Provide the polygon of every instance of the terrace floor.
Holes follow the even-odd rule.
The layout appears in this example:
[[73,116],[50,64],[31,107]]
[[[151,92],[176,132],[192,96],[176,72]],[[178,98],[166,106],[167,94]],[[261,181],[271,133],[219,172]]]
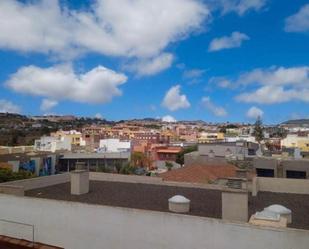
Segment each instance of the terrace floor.
[[[183,195],[191,200],[191,209],[188,215],[216,218],[221,218],[221,191],[208,189],[172,186],[135,183],[114,182],[104,181],[90,181],[90,190],[88,194],[78,196],[70,194],[70,183],[59,184],[48,187],[26,191],[25,195],[33,197],[52,199],[103,205],[123,207],[157,211],[168,212],[168,199],[177,194]],[[266,207],[273,204],[280,204],[292,210],[292,216],[293,222],[290,227],[309,230],[309,195],[272,193],[268,192],[259,192],[257,197],[253,197],[249,195],[249,216],[257,211],[261,211]]]

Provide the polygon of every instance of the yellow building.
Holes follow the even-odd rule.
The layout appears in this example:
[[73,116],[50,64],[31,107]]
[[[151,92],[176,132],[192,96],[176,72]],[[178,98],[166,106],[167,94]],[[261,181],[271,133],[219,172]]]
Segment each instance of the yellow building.
[[51,136],[56,137],[60,139],[63,137],[69,138],[71,142],[71,146],[72,145],[80,146],[81,145],[82,137],[82,133],[75,130],[71,130],[69,131],[59,131],[52,133],[51,132]]
[[224,133],[220,132],[202,132],[199,137],[198,140],[199,143],[204,143],[217,142],[224,141]]
[[287,137],[281,140],[281,147],[292,148],[298,148],[302,151],[305,152],[309,152],[309,136],[299,136],[296,134],[288,134]]

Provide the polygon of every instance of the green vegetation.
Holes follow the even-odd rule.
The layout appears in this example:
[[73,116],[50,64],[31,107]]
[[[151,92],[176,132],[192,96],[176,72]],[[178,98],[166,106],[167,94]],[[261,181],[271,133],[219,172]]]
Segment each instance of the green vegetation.
[[145,128],[159,130],[162,128],[162,125],[152,124],[145,124],[143,127]]
[[198,150],[198,149],[197,145],[192,146],[188,147],[187,147],[182,150],[182,151],[177,154],[176,163],[177,163],[181,165],[185,164],[184,163],[184,156],[185,154],[193,152]]
[[18,180],[26,179],[34,177],[35,176],[31,173],[26,171],[13,172],[12,170],[8,169],[2,169],[1,167],[0,172],[0,183],[11,181]]
[[239,127],[237,126],[232,124],[228,124],[228,125],[220,127],[220,130],[219,131],[223,133],[226,133],[226,130],[229,129],[234,129]]
[[125,175],[133,174],[135,170],[135,166],[134,168],[130,163],[125,163],[127,164],[124,164],[121,168],[119,172],[121,174],[127,174]]
[[173,163],[166,161],[165,164],[165,166],[168,170],[169,172],[173,167]]
[[263,130],[263,126],[261,117],[258,117],[256,121],[254,126],[254,130],[253,135],[254,135],[257,142],[260,143],[264,138]]
[[131,160],[132,166],[137,167],[146,167],[150,165],[150,160],[144,153],[140,152],[133,152],[131,158]]

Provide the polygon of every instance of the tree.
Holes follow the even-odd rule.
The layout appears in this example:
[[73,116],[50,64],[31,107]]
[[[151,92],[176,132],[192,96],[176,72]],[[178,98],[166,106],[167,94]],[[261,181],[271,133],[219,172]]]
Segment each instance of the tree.
[[114,165],[117,172],[118,173],[120,173],[120,171],[123,166],[123,164],[122,163],[117,161],[116,163],[115,161],[115,165]]
[[262,120],[260,116],[259,115],[256,121],[254,126],[254,130],[253,135],[254,135],[257,142],[259,143],[264,139],[263,128]]
[[10,169],[2,168],[0,168],[0,183],[10,181],[20,180],[34,177],[34,176],[31,172],[25,171],[14,172]]
[[166,161],[165,164],[165,166],[168,170],[169,172],[173,167],[173,163]]
[[125,174],[127,175],[135,173],[134,172],[135,167],[134,169],[134,167],[129,164],[131,163],[126,163],[125,165],[124,163],[119,172],[121,174]]
[[147,157],[144,153],[140,152],[133,152],[131,158],[132,165],[135,167],[142,167],[149,166],[149,158],[147,158]]

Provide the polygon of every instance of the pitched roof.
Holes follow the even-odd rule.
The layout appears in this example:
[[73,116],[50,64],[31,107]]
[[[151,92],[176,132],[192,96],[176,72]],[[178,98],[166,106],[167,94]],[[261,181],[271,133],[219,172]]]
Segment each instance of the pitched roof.
[[218,179],[218,178],[222,178],[235,177],[236,173],[237,167],[229,164],[221,164],[219,165],[193,165],[184,167],[170,171],[160,174],[160,177],[167,181],[189,182],[196,183],[207,183],[210,181],[214,181]]

